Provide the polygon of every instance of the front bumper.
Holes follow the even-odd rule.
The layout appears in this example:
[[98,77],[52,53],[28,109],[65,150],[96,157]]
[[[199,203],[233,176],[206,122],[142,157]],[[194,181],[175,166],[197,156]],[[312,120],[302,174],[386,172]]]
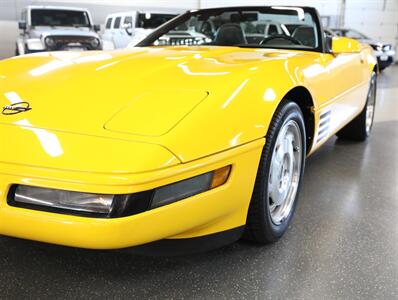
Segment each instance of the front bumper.
[[[100,174],[55,170],[45,170],[35,167],[0,163],[0,234],[50,243],[92,249],[112,249],[129,247],[166,239],[184,239],[208,235],[238,227],[245,224],[249,204],[264,140],[264,138],[224,152],[188,163],[154,171],[137,174]],[[104,219],[80,217],[13,207],[7,205],[7,194],[12,184],[27,184],[35,186],[96,193],[124,194],[148,190],[213,170],[226,165],[232,165],[232,171],[226,184],[217,188],[171,204],[128,217],[112,219]]]

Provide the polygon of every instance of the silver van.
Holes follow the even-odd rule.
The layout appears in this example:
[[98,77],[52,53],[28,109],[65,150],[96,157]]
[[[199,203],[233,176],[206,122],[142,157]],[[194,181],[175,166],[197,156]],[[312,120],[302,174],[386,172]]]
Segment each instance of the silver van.
[[21,19],[19,22],[19,29],[22,31],[16,42],[16,55],[46,51],[69,50],[83,51],[88,50],[102,50],[102,41],[97,33],[100,29],[100,25],[94,25],[89,11],[82,8],[42,6],[28,6],[22,10]]

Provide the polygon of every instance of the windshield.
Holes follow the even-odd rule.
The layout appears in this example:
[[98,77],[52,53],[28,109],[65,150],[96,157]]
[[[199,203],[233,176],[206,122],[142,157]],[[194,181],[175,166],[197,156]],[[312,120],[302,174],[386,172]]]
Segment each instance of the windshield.
[[61,10],[50,9],[35,9],[31,11],[31,26],[45,26],[80,27],[90,27],[90,22],[88,14],[86,11]]
[[188,13],[180,17],[169,25],[161,28],[142,42],[139,46],[147,46],[184,45],[188,46],[201,45],[234,46],[264,48],[311,49],[317,49],[320,44],[318,32],[318,27],[311,13],[300,8],[286,7],[279,7],[275,8],[267,7],[249,7],[245,8],[232,8],[201,10]]
[[156,28],[170,20],[177,16],[178,15],[172,14],[166,14],[152,13],[146,12],[148,13],[138,13],[137,20],[137,28],[152,29]]
[[344,34],[345,37],[356,39],[370,39],[367,36],[355,30],[347,30]]
[[345,37],[355,39],[370,39],[367,36],[355,30],[348,29],[333,29],[333,31],[336,35]]

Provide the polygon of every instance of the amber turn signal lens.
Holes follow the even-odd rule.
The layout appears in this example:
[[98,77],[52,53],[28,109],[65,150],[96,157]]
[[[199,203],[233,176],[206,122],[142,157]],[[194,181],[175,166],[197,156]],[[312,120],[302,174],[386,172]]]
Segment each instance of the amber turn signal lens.
[[227,180],[229,176],[231,170],[231,166],[230,165],[216,170],[215,169],[213,176],[210,188],[211,189],[215,188],[224,184]]

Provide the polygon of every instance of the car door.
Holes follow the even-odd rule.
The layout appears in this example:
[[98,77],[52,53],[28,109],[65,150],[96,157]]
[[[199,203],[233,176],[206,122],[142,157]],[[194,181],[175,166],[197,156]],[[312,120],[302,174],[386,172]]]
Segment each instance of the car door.
[[113,43],[112,28],[112,24],[114,19],[113,16],[109,16],[106,18],[105,25],[105,29],[103,34],[102,37],[104,41],[111,42]]
[[325,140],[332,134],[339,130],[361,112],[365,104],[367,92],[369,87],[369,72],[365,73],[366,63],[364,57],[364,53],[346,53],[336,54],[326,53],[322,54],[321,59],[322,64],[327,72],[325,75],[327,80],[327,85],[321,85],[324,91],[324,97],[320,103],[318,114],[319,120],[319,126],[317,129],[317,137],[314,142],[320,143]]
[[112,31],[112,37],[115,48],[121,48],[122,40],[121,35],[122,37],[120,30],[121,32],[122,18],[124,18],[120,15],[118,16],[116,16],[113,22]]
[[129,15],[125,15],[120,29],[120,39],[119,44],[121,48],[126,48],[129,43],[132,39],[132,37],[134,33],[134,29],[133,22],[134,20],[132,15],[130,13]]

